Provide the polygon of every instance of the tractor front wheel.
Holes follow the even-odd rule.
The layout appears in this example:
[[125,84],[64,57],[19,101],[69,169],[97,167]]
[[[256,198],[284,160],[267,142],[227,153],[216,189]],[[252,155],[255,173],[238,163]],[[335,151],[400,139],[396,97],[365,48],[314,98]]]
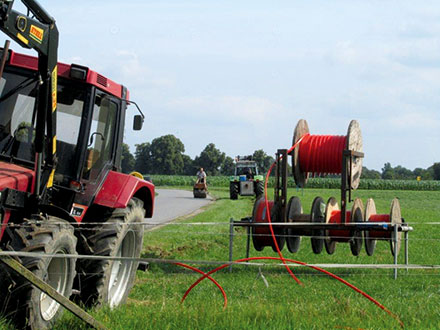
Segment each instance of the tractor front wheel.
[[[132,198],[125,209],[117,209],[113,211],[109,219],[101,225],[95,227],[87,236],[87,241],[92,250],[94,255],[130,258],[139,258],[142,250],[144,229],[142,223],[145,213],[142,201],[136,198]],[[113,308],[125,302],[134,283],[137,268],[139,262],[131,260],[83,260],[80,265],[81,273],[79,278],[81,290],[81,299],[87,306],[98,305],[108,305]]]
[[[43,329],[51,328],[62,313],[63,309],[61,305],[35,287],[30,282],[7,270],[6,283],[2,283],[2,287],[7,285],[8,289],[2,290],[3,302],[3,310],[12,320],[18,328]],[[14,251],[21,251],[52,255],[75,255],[77,239],[74,235],[74,229],[69,223],[59,218],[51,217],[40,222],[25,221],[14,233],[9,248]],[[76,273],[76,258],[62,257],[21,257],[20,261],[24,266],[67,298],[71,297],[73,284]]]
[[238,196],[239,190],[238,184],[234,182],[230,182],[230,199],[233,200],[237,200]]

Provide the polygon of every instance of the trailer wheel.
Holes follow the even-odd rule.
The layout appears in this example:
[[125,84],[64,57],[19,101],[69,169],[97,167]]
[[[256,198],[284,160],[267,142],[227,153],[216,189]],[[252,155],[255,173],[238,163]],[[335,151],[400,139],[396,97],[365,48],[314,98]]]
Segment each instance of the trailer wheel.
[[230,199],[233,200],[237,200],[239,191],[238,186],[239,185],[234,182],[230,182]]
[[[42,329],[51,328],[56,320],[61,316],[63,309],[61,305],[44,293],[39,290],[26,280],[20,277],[11,271],[6,270],[7,277],[2,279],[3,312],[15,323],[18,328]],[[67,254],[77,254],[76,249],[77,240],[75,236],[73,227],[67,222],[58,218],[50,217],[44,221],[37,223],[29,221],[24,222],[22,226],[16,229],[9,247],[11,250],[60,255]],[[37,276],[53,287],[60,293],[69,298],[72,293],[73,282],[76,275],[76,258],[53,258],[23,257],[19,259],[23,265]],[[9,286],[5,291],[4,285]]]
[[[107,220],[101,225],[94,227],[89,233],[85,233],[88,243],[92,250],[94,255],[105,256],[135,258],[139,258],[142,250],[144,229],[142,223],[145,214],[142,201],[136,198],[132,198],[125,209],[115,209]],[[82,260],[80,264],[80,271],[79,283],[81,294],[81,299],[86,306],[99,305],[108,305],[113,308],[125,302],[134,283],[137,268],[139,262],[133,261],[103,260]]]
[[263,197],[264,191],[264,182],[262,181],[258,181],[256,184],[255,188],[256,198],[257,199],[261,197],[262,195]]

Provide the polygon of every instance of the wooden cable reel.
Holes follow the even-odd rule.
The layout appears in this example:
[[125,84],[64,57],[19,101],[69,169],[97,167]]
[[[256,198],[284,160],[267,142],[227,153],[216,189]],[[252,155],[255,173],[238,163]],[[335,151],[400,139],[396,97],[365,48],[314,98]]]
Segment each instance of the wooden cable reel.
[[[287,222],[292,223],[324,223],[325,205],[323,199],[320,197],[316,197],[313,202],[310,214],[303,214],[303,211],[299,197],[294,196],[289,199],[286,213],[287,215]],[[313,251],[316,255],[322,252],[324,241],[322,237],[324,234],[324,230],[309,230],[299,229],[292,226],[287,228],[286,233],[286,241],[288,249],[291,253],[296,253],[299,249],[302,235],[311,236],[311,242]]]
[[[396,198],[392,200],[390,212],[389,214],[376,214],[376,207],[373,199],[371,197],[367,202],[365,210],[365,217],[366,221],[372,223],[377,222],[375,223],[383,222],[393,224],[402,224],[401,212],[399,200]],[[401,240],[401,232],[399,231],[397,235],[397,240],[396,244],[393,240],[393,233],[390,231],[367,231],[364,233],[365,241],[365,245],[366,251],[369,256],[373,255],[376,245],[376,240],[386,240],[390,241],[390,246],[392,255],[398,254],[400,250]]]
[[[277,252],[271,233],[269,226],[252,226],[252,240],[254,247],[257,251],[262,251],[265,246],[271,246],[274,251]],[[256,200],[253,209],[252,223],[268,223],[267,216],[265,201],[265,197],[261,197]],[[273,226],[273,230],[280,250],[282,250],[284,246],[285,242],[285,232],[284,228]],[[269,200],[268,203],[272,222],[284,222],[284,217],[280,217],[280,213],[274,205],[274,201]]]
[[[306,120],[302,119],[297,123],[294,132],[292,146],[303,138],[300,144],[293,150],[292,159],[293,176],[298,187],[305,187],[309,175],[341,174],[342,168],[343,151],[348,150],[362,152],[362,137],[359,124],[355,119],[350,122],[346,136],[340,136],[310,135],[309,127]],[[351,189],[357,189],[359,185],[362,169],[362,157],[356,157],[351,161],[348,160],[347,168],[349,177],[351,177]]]
[[[337,242],[349,242],[351,251],[354,256],[359,256],[362,246],[362,235],[361,231],[349,230],[330,229],[325,231],[325,247],[328,254],[334,254]],[[325,213],[325,222],[328,223],[341,224],[341,213],[336,198],[332,197],[328,201]],[[346,221],[350,223],[357,223],[364,222],[363,202],[357,198],[354,202],[351,211],[346,211]]]

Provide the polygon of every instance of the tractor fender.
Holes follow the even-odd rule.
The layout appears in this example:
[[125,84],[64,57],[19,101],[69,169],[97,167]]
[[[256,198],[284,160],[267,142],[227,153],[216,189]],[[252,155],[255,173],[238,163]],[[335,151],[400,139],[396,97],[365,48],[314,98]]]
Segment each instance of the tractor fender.
[[103,184],[98,192],[94,201],[94,204],[104,206],[110,208],[125,208],[132,197],[136,197],[144,202],[144,208],[146,212],[145,216],[151,218],[153,214],[155,192],[155,188],[153,184],[149,182],[134,176],[113,171],[110,171],[107,176]]

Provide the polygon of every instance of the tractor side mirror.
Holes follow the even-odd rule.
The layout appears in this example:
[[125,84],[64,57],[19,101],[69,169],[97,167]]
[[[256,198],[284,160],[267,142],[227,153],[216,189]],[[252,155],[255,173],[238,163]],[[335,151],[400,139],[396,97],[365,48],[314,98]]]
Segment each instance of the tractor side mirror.
[[134,116],[133,125],[133,130],[141,130],[143,125],[144,119],[141,115],[136,115]]

